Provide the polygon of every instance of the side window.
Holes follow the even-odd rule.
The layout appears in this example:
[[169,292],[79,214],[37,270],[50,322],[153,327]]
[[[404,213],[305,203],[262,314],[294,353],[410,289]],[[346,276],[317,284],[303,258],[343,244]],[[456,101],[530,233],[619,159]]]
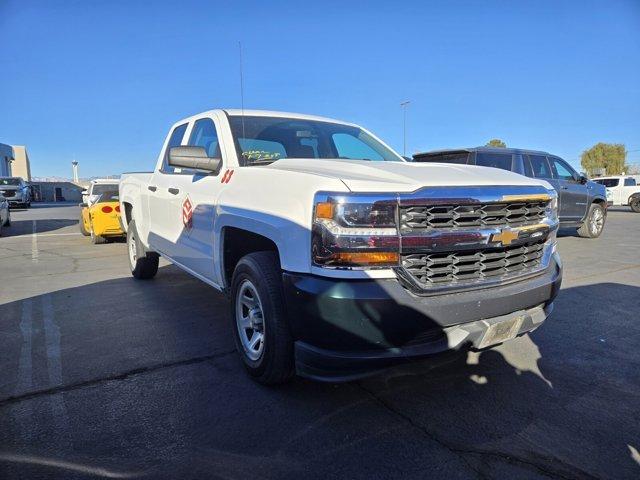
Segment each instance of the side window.
[[188,124],[186,123],[176,127],[173,131],[169,139],[165,152],[163,161],[162,170],[165,173],[173,173],[174,169],[168,165],[168,157],[170,148],[180,146],[184,137]]
[[636,180],[633,178],[625,178],[624,181],[624,186],[636,186]]
[[193,146],[199,146],[204,148],[207,153],[208,157],[217,159],[221,158],[221,153],[217,133],[214,122],[209,118],[203,118],[196,121],[189,139],[188,145]]
[[533,175],[535,178],[539,178],[548,179],[552,178],[551,171],[546,157],[541,155],[528,155]]
[[532,168],[530,159],[528,155],[522,155],[524,166],[524,168],[525,176],[530,177],[534,177],[534,174]]
[[355,136],[344,133],[334,133],[332,138],[337,154],[339,158],[368,160],[375,161],[382,161],[384,158],[364,142]]
[[552,171],[555,177],[561,180],[570,181],[577,181],[577,176],[571,167],[562,160],[558,158],[554,157],[549,157],[552,167]]
[[494,153],[488,153],[478,152],[476,155],[476,165],[495,168],[499,168],[505,170],[512,171],[512,154]]

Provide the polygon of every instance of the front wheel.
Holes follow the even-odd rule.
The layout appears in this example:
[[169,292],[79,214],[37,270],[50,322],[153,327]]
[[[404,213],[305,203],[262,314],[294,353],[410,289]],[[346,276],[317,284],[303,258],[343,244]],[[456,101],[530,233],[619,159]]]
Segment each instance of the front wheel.
[[4,226],[9,227],[11,224],[11,212],[9,208],[7,212],[7,217],[4,223]]
[[293,342],[286,319],[282,289],[281,271],[277,253],[264,251],[248,254],[241,259],[234,270],[231,287],[231,315],[236,347],[247,372],[261,384],[277,384],[286,382],[294,376]]
[[636,213],[640,213],[640,196],[630,198],[629,205],[632,211]]
[[578,229],[578,233],[581,237],[588,238],[595,238],[599,237],[603,230],[606,218],[606,214],[604,209],[600,204],[594,203],[589,207],[589,211],[583,225]]
[[127,237],[127,246],[130,268],[133,276],[137,279],[151,279],[156,275],[159,263],[159,257],[157,253],[147,251],[138,236],[134,219],[128,224]]

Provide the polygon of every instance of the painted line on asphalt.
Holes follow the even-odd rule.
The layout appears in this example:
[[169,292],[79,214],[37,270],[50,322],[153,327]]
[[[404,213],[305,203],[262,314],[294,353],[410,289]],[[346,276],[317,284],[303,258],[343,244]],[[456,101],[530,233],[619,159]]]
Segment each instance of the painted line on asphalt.
[[38,255],[37,234],[37,227],[36,220],[32,220],[32,262],[37,264],[38,260]]
[[27,299],[22,302],[22,307],[20,329],[22,336],[22,342],[19,360],[17,384],[15,388],[16,394],[20,392],[27,391],[31,389],[33,385],[32,364],[32,308],[33,304],[31,299]]
[[81,233],[77,232],[71,232],[67,233],[55,233],[41,234],[37,234],[38,237],[44,237],[63,236],[81,236]]
[[64,471],[65,473],[70,471],[98,477],[120,479],[137,478],[145,475],[145,471],[125,472],[121,472],[108,469],[103,467],[69,462],[57,459],[25,454],[18,454],[7,452],[0,452],[0,461],[24,464],[28,466],[37,465],[57,468]]
[[77,232],[70,232],[68,233],[35,233],[19,235],[15,235],[8,237],[5,238],[8,239],[12,239],[24,237],[29,237],[29,236],[33,237],[34,235],[38,237],[44,237],[67,236],[81,236],[81,233]]
[[[33,387],[32,349],[33,339],[33,301],[30,299],[25,299],[21,305],[22,309],[21,313],[20,330],[22,337],[22,341],[19,358],[17,380],[14,392],[15,395],[23,394],[23,392],[31,391]],[[19,438],[24,442],[31,443],[33,440],[33,404],[26,404],[24,412],[20,415],[15,416],[16,424]]]
[[[62,373],[60,339],[60,328],[55,322],[55,316],[53,307],[51,294],[47,294],[42,297],[42,310],[46,352],[49,383],[49,387],[58,387],[62,385]],[[68,421],[68,417],[62,393],[58,393],[49,397],[49,401],[55,424],[58,431],[61,435],[67,431]]]

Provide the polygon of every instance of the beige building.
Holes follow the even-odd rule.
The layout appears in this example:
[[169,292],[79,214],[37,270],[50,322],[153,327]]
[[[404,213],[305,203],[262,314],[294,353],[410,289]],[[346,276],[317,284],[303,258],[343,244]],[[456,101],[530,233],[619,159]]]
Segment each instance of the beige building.
[[27,181],[31,181],[31,175],[30,164],[28,154],[25,146],[12,146],[14,154],[14,160],[11,165],[11,176],[21,177]]

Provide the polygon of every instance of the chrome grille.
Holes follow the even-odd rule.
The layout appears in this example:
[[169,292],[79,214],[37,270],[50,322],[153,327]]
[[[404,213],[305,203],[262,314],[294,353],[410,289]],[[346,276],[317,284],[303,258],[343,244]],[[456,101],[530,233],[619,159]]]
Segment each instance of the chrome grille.
[[462,227],[511,227],[538,224],[545,218],[545,211],[548,201],[532,201],[530,202],[473,204],[469,205],[444,205],[408,206],[400,208],[400,226],[402,230],[430,229],[447,228],[452,229]]
[[525,275],[538,269],[543,255],[544,239],[537,242],[524,245],[445,252],[430,252],[402,255],[401,260],[402,267],[423,288],[461,283],[494,279],[500,280],[512,277]]

